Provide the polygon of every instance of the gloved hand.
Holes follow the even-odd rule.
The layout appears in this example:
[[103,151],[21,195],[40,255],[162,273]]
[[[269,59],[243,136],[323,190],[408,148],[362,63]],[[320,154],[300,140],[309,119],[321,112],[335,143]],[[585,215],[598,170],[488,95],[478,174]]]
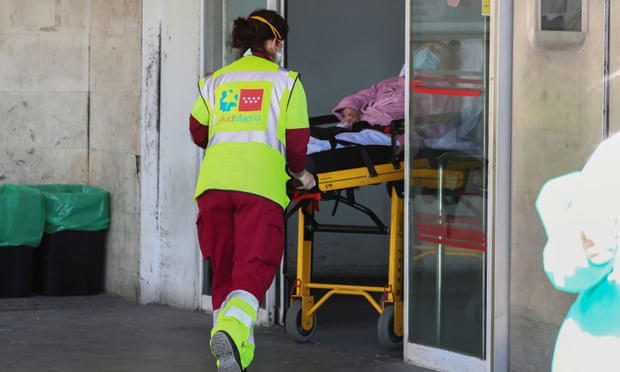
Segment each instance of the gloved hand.
[[310,190],[316,186],[316,181],[314,175],[305,169],[301,172],[297,173],[290,172],[293,177],[302,185],[296,188],[300,189],[309,190]]

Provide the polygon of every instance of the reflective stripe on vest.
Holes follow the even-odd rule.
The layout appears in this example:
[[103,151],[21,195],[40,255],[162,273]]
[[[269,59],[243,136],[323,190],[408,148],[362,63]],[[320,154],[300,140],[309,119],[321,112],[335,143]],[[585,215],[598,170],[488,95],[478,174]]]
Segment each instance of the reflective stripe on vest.
[[[281,154],[285,157],[285,146],[278,134],[278,123],[281,109],[280,102],[286,90],[291,90],[295,82],[297,75],[286,70],[280,69],[274,72],[257,71],[245,72],[227,72],[217,76],[208,78],[202,90],[202,94],[209,102],[211,107],[216,114],[211,116],[208,147],[225,142],[257,142],[266,144]],[[252,130],[253,126],[258,129]],[[269,90],[271,94],[267,97]]]

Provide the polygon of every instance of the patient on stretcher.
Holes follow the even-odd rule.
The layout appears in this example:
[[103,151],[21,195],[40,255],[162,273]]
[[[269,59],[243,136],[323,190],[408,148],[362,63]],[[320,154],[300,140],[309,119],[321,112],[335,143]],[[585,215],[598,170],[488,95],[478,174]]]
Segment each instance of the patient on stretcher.
[[[344,98],[332,109],[332,114],[339,120],[338,124],[328,129],[335,139],[330,141],[318,133],[325,133],[325,128],[314,130],[308,146],[308,154],[331,149],[345,147],[349,144],[392,146],[392,140],[388,126],[395,120],[402,120],[405,116],[405,65],[399,75],[380,81],[369,87]],[[413,107],[416,117],[425,117],[429,119],[418,128],[414,129],[410,149],[417,153],[418,149],[425,146],[425,140],[429,139],[431,144],[460,124],[460,114],[462,103],[461,97],[435,94],[420,93],[413,96]],[[458,68],[460,43],[456,41],[446,42],[428,42],[417,48],[414,58],[414,70],[454,70]],[[404,139],[402,134],[396,137],[398,152],[402,151]]]

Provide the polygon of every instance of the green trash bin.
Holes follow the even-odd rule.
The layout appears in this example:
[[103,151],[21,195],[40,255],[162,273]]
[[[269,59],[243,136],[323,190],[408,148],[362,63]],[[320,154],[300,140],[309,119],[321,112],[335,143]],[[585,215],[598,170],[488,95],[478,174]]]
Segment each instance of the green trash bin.
[[33,250],[40,244],[43,235],[45,218],[44,201],[42,193],[32,188],[9,184],[2,184],[0,188],[0,297],[26,297],[32,293]]
[[85,185],[56,184],[30,186],[42,192],[45,202],[45,226],[40,248],[35,250],[34,259],[34,291],[45,295],[56,296],[99,294],[104,291],[105,251],[107,232],[110,223],[109,206],[109,192],[97,187]]

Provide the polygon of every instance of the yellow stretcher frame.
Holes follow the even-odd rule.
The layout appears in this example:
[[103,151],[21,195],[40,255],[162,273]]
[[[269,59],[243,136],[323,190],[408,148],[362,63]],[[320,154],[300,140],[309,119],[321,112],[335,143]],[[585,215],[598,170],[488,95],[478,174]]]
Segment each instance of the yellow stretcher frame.
[[[356,295],[366,298],[370,304],[380,315],[378,325],[379,340],[385,348],[394,348],[402,345],[403,327],[403,290],[402,286],[403,250],[403,215],[403,197],[392,185],[391,190],[391,208],[389,230],[388,274],[385,286],[372,286],[314,282],[311,278],[312,266],[313,234],[308,231],[307,217],[313,218],[314,212],[314,203],[308,203],[300,208],[298,215],[297,276],[291,295],[290,304],[286,318],[287,333],[297,342],[307,342],[312,336],[316,327],[315,320],[317,311],[330,298],[335,295]],[[318,190],[322,193],[390,182],[404,181],[403,162],[393,163],[375,165],[376,176],[371,176],[368,167],[354,168],[316,174]],[[316,300],[311,292],[312,288],[328,291]],[[383,293],[381,301],[376,300],[370,293]]]
[[[290,303],[285,322],[287,332],[296,342],[308,342],[315,332],[317,311],[334,295],[355,295],[364,297],[379,314],[377,329],[379,341],[384,348],[393,349],[401,346],[404,328],[403,280],[402,276],[403,264],[404,208],[403,197],[393,184],[390,188],[391,200],[390,221],[386,232],[389,236],[388,270],[387,281],[384,286],[372,286],[315,282],[311,279],[313,242],[312,224],[308,220],[314,220],[314,203],[307,203],[299,208],[298,217],[297,262],[297,277],[291,292]],[[360,167],[321,173],[317,173],[317,186],[322,196],[330,192],[386,183],[402,182],[404,178],[404,161],[373,165],[376,175],[372,176],[368,167]],[[464,188],[468,170],[479,167],[481,162],[474,160],[461,160],[457,162],[447,162],[442,169],[432,168],[428,159],[420,158],[413,161],[414,172],[412,183],[414,187],[441,188],[448,190],[456,190]],[[324,294],[317,298],[311,293],[313,289],[326,290]],[[382,293],[381,301],[377,301],[371,294]],[[440,178],[443,185],[437,185]],[[426,248],[426,254],[431,252]]]

